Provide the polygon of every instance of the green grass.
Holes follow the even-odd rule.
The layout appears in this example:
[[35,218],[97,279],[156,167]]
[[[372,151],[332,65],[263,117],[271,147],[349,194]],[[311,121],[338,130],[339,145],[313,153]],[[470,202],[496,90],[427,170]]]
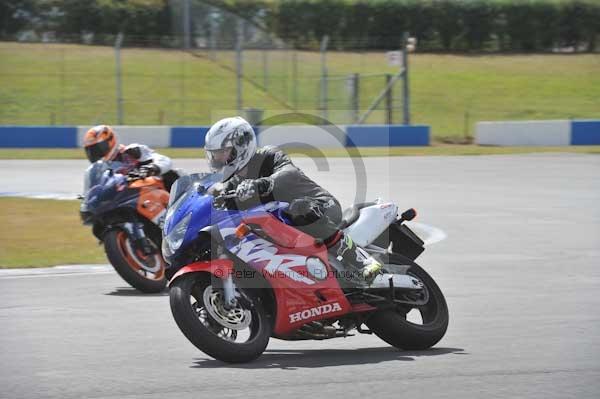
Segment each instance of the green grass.
[[74,264],[107,263],[102,247],[97,245],[97,240],[92,234],[90,227],[82,225],[79,219],[79,202],[14,198],[0,198],[0,218],[3,222],[0,231],[0,268],[29,267],[39,267],[63,264]]
[[[410,79],[412,124],[431,124],[433,137],[473,135],[475,121],[502,120],[600,118],[600,55],[500,55],[478,56],[415,54],[410,59]],[[117,124],[114,50],[108,47],[54,44],[25,44],[0,42],[0,125],[61,124],[72,125],[104,123]],[[236,82],[234,72],[219,65],[234,66],[234,52],[218,52],[218,64],[208,60],[207,54],[198,53],[194,55],[176,50],[124,49],[122,53],[123,89],[125,123],[133,125],[182,125],[208,124],[219,118],[236,112]],[[363,112],[383,87],[383,77],[366,75],[396,72],[396,68],[388,66],[383,53],[351,53],[330,51],[327,56],[329,75],[341,77],[354,73],[362,73],[360,102]],[[268,82],[272,95],[266,93],[247,80],[243,88],[244,105],[266,109],[266,117],[290,110],[293,100],[290,52],[269,54],[270,75]],[[318,108],[320,57],[316,52],[298,52],[298,108],[312,113]],[[329,82],[329,118],[335,123],[346,123],[348,114],[347,83],[343,78]],[[247,50],[244,56],[245,74],[253,81],[263,85],[261,52]],[[384,110],[377,110],[366,122],[383,123]],[[396,103],[395,119],[399,121],[401,104]]]
[[[439,144],[426,147],[379,147],[351,149],[327,149],[310,152],[300,151],[293,148],[286,149],[287,153],[293,156],[312,156],[317,157],[323,154],[327,157],[359,156],[363,157],[384,156],[441,156],[464,155],[487,155],[550,152],[585,153],[594,154],[600,154],[600,146],[566,146],[544,147],[503,147],[468,145]],[[85,159],[81,149],[5,149],[0,149],[0,159]],[[161,153],[173,158],[204,158],[204,153],[202,149],[174,148],[156,149]]]

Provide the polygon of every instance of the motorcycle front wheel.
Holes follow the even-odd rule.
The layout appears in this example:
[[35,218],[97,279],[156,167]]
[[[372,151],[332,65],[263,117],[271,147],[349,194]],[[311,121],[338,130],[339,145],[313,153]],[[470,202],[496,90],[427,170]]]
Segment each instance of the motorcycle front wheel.
[[401,272],[418,278],[425,286],[422,294],[427,302],[421,305],[398,305],[393,309],[378,310],[368,319],[366,323],[370,330],[384,341],[393,346],[405,350],[422,350],[430,348],[440,341],[445,334],[449,323],[449,317],[447,304],[442,292],[434,280],[427,272],[414,262],[402,256],[392,255],[389,260],[389,264],[385,265],[386,272],[393,273]]
[[230,363],[239,363],[248,362],[259,357],[265,350],[271,334],[271,326],[266,312],[259,299],[254,297],[251,305],[238,300],[236,307],[226,307],[222,290],[212,285],[210,273],[191,273],[178,278],[170,285],[170,304],[172,313],[177,325],[190,342],[203,352],[216,359]]
[[157,293],[163,291],[166,285],[165,268],[165,264],[163,258],[159,252],[149,255],[145,255],[135,248],[126,232],[116,229],[107,232],[103,238],[104,245],[107,257],[119,275],[128,283],[133,287],[144,293]]

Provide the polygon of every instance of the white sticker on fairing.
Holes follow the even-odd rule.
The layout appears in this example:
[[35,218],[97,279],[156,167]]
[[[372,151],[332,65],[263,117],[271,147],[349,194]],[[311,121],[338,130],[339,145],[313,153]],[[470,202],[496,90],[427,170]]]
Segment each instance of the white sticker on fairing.
[[[255,262],[268,261],[265,270],[270,274],[274,276],[281,274],[281,276],[309,285],[316,284],[314,281],[293,270],[292,267],[301,266],[306,266],[307,257],[303,256],[286,254],[282,255],[277,255],[277,248],[270,242],[260,238],[250,240],[244,240],[234,247],[229,250],[246,263]],[[235,231],[235,229],[226,228],[220,230],[223,237],[228,236],[230,231]]]
[[322,305],[299,312],[289,314],[290,323],[294,323],[326,314],[336,312],[342,310],[341,306],[338,302],[334,302],[336,303]]

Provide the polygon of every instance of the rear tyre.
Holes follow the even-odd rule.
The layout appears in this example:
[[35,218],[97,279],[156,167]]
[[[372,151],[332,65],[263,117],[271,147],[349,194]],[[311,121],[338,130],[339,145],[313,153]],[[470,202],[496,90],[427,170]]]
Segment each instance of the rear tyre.
[[[224,309],[222,291],[212,287],[210,273],[190,273],[176,279],[170,286],[170,304],[172,313],[177,325],[190,342],[203,352],[218,360],[230,363],[239,363],[248,362],[257,358],[263,353],[267,346],[271,333],[271,328],[268,316],[259,298],[252,298],[253,306],[242,305],[240,301],[234,309]],[[248,291],[243,292],[248,295]]]
[[134,248],[129,237],[124,231],[114,229],[107,232],[104,236],[104,245],[107,257],[119,275],[128,283],[133,287],[144,293],[157,293],[163,291],[166,285],[165,270],[165,264],[160,252],[146,256]]
[[[407,274],[415,276],[423,282],[427,291],[428,297],[428,302],[421,306],[399,305],[395,309],[377,310],[366,322],[367,326],[382,340],[395,347],[406,350],[422,350],[430,348],[441,340],[447,329],[449,321],[448,308],[444,297],[439,287],[427,272],[415,263],[404,257],[392,255],[389,262],[385,267],[386,271],[392,273],[406,270]],[[422,323],[417,323],[407,320],[407,314],[414,309],[420,314]]]

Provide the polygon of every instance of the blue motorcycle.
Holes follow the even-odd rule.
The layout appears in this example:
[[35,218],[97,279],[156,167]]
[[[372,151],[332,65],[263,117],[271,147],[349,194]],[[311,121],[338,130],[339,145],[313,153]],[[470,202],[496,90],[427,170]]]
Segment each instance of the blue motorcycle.
[[[426,349],[437,343],[444,336],[448,323],[448,310],[443,294],[433,279],[414,260],[423,250],[424,242],[404,224],[416,214],[411,209],[397,219],[397,206],[379,201],[357,205],[347,211],[341,227],[359,240],[366,240],[362,245],[369,252],[380,257],[384,264],[383,273],[368,282],[357,278],[321,242],[292,226],[285,213],[288,204],[276,201],[240,208],[233,193],[222,192],[221,174],[196,174],[182,177],[173,184],[163,231],[162,254],[169,265],[165,272],[169,279],[171,312],[179,328],[196,347],[214,358],[228,362],[246,362],[261,356],[271,337],[286,340],[314,339],[318,340],[349,336],[352,330],[362,333],[373,333],[391,345],[408,350]],[[407,316],[414,309],[421,315],[417,321]]]

